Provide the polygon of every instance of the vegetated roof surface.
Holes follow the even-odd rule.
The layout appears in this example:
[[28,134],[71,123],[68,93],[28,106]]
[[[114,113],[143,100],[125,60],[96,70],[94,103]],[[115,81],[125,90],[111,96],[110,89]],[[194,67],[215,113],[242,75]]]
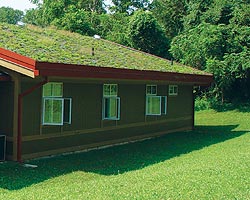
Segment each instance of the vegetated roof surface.
[[[66,31],[58,30],[54,28],[42,28],[35,26],[27,25],[23,26],[11,25],[3,23],[0,23],[0,47],[31,58],[37,61],[56,63],[74,64],[81,65],[86,65],[100,67],[107,67],[129,69],[146,70],[192,74],[197,74],[206,75],[207,73],[193,68],[176,63],[172,65],[170,61],[142,52],[102,39],[94,39],[94,37],[84,36],[79,34]],[[94,56],[92,53],[92,48],[94,48]]]

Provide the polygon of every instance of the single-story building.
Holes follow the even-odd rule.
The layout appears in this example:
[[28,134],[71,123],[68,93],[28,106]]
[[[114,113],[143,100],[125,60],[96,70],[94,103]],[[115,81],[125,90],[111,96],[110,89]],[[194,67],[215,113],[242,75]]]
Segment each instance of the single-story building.
[[101,39],[89,37],[65,31],[61,31],[51,28],[41,28],[29,25],[19,26],[0,24],[0,111],[1,115],[0,126],[0,135],[5,135],[7,139],[6,152],[6,159],[19,161],[37,157],[109,145],[167,134],[171,132],[192,130],[194,126],[194,109],[193,86],[208,85],[214,80],[211,74],[161,58]]

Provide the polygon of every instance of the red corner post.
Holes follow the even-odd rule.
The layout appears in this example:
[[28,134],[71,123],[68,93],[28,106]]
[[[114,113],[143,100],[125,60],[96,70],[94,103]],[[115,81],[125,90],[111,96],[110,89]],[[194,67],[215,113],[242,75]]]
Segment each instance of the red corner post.
[[17,144],[17,161],[20,163],[22,163],[22,115],[23,99],[26,95],[30,94],[35,90],[41,87],[48,82],[48,78],[46,76],[45,80],[35,85],[22,93],[18,95],[18,127]]

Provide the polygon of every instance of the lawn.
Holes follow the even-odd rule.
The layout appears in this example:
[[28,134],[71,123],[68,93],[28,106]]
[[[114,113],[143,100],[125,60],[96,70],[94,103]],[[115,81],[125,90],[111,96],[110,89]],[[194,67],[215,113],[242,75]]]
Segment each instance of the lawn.
[[48,159],[33,160],[28,163],[38,165],[38,168],[26,168],[13,162],[7,162],[0,164],[0,199],[68,199],[174,199],[250,199],[250,113],[243,109],[219,112],[213,110],[196,112],[196,129],[191,132],[184,132],[169,134],[165,136],[140,142],[77,154],[59,156]]

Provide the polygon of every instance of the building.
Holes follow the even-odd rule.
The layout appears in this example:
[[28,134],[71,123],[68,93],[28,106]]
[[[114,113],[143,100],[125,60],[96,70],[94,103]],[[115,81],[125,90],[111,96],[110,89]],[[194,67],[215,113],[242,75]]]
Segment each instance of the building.
[[193,86],[208,85],[213,81],[212,75],[180,64],[107,41],[64,31],[60,31],[50,28],[44,29],[32,26],[26,26],[22,27],[4,24],[0,24],[0,111],[1,115],[0,128],[0,134],[4,134],[7,138],[6,153],[7,159],[21,161],[27,159],[66,152],[79,150],[137,140],[166,134],[171,132],[192,130],[194,126],[194,109]]

